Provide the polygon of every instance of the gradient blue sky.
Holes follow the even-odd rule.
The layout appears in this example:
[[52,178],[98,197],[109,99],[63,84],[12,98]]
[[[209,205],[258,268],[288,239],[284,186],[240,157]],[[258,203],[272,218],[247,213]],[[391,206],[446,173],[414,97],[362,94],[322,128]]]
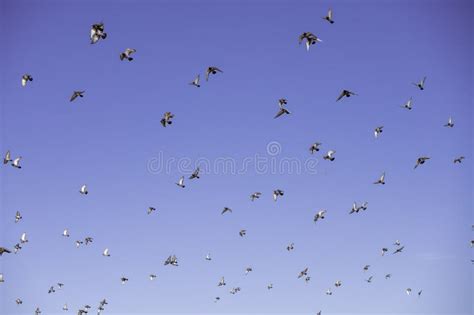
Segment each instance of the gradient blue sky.
[[[324,313],[427,313],[473,314],[471,227],[472,221],[472,73],[473,1],[67,1],[0,0],[2,56],[0,60],[1,151],[23,156],[21,171],[8,166],[1,167],[0,246],[13,247],[23,231],[28,233],[30,241],[19,254],[0,257],[0,269],[6,280],[0,287],[0,314],[31,314],[38,305],[45,314],[60,313],[62,305],[67,302],[72,313],[87,303],[95,307],[103,297],[110,301],[105,313],[216,313]],[[210,173],[181,190],[174,184],[182,174],[175,167],[168,173],[153,173],[146,167],[153,157],[201,159],[228,157],[238,162],[256,154],[266,155],[266,145],[273,140],[281,144],[282,152],[277,158],[316,159],[317,174],[258,174],[252,167],[242,175]],[[224,70],[197,89],[187,83],[212,64]],[[103,20],[109,37],[93,46],[89,42],[90,25]],[[307,30],[316,34],[324,41],[307,52],[298,43],[298,35]],[[380,248],[390,246],[398,238],[406,248],[402,255],[380,256]],[[278,98],[287,98],[291,115],[274,120]],[[369,201],[368,211],[357,215],[347,215],[353,201]],[[134,62],[120,62],[119,53],[129,47],[137,49]],[[165,129],[158,123],[166,110],[176,115],[173,125]],[[335,99],[344,87],[360,95],[335,103]],[[93,245],[75,249],[74,240],[94,236]],[[163,266],[163,262],[172,252],[178,256],[180,267]],[[313,278],[308,285],[295,277],[306,266]],[[307,149],[313,141],[323,142],[322,151],[311,157]],[[328,209],[326,220],[313,224],[313,216],[321,208]],[[19,85],[22,74],[30,73],[35,80],[24,89]],[[415,171],[412,166],[421,154],[433,158]],[[65,283],[65,289],[49,296],[46,290],[57,282]],[[84,99],[68,102],[73,90],[87,90]],[[410,84],[427,75],[426,90],[420,91]],[[329,148],[338,151],[333,163],[320,158]],[[270,196],[276,187],[284,190],[286,195],[275,203]],[[415,102],[411,113],[399,107],[411,96]],[[375,141],[372,130],[379,125],[385,125],[383,136]],[[320,19],[333,7],[335,25]],[[407,287],[424,292],[421,298],[404,294]],[[251,203],[248,196],[256,190],[264,193],[261,199]],[[371,184],[385,170],[386,186]],[[91,194],[82,197],[77,190],[86,182]],[[459,155],[467,156],[463,164],[454,165],[451,161]],[[24,221],[14,224],[15,211],[21,210]],[[455,128],[443,128],[449,116],[453,116]],[[225,205],[235,210],[231,215],[219,215]],[[147,206],[155,206],[159,211],[150,217],[146,213]],[[216,282],[224,275],[228,286],[219,289]],[[227,293],[235,285],[243,288],[237,296]],[[70,240],[60,237],[64,228],[70,228]],[[294,241],[296,249],[289,254],[284,247]],[[100,254],[108,246],[112,256],[107,259]],[[123,274],[131,280],[124,287],[119,280]],[[249,264],[255,271],[246,277],[243,272]],[[237,235],[242,227],[249,232],[244,239]],[[149,272],[159,276],[153,283],[147,279]],[[209,251],[214,259],[210,263],[203,259]],[[20,307],[13,302],[20,296],[25,303]],[[337,279],[344,283],[338,290],[333,285]],[[361,271],[366,263],[372,266],[368,273]],[[363,279],[375,275],[370,286]],[[391,280],[382,279],[386,273],[394,274]],[[324,295],[330,286],[335,294]],[[265,289],[271,281],[274,290]]]

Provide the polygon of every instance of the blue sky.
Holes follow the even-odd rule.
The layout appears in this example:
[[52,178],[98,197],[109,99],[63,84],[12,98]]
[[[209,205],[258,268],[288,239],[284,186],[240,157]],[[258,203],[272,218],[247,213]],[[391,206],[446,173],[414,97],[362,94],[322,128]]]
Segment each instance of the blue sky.
[[[58,313],[67,301],[71,313],[86,304],[96,306],[103,297],[110,301],[105,314],[124,313],[241,313],[334,314],[338,313],[471,314],[473,307],[471,230],[472,218],[472,1],[128,1],[1,1],[0,10],[2,48],[1,69],[1,151],[23,156],[21,171],[5,165],[1,169],[0,245],[11,248],[26,231],[30,240],[19,254],[0,257],[0,269],[6,280],[0,287],[0,314],[31,314],[38,305],[45,314]],[[183,173],[175,166],[168,172],[150,172],[149,163],[158,157],[213,162],[224,157],[238,164],[256,154],[268,158],[267,144],[277,142],[281,150],[274,158],[316,162],[315,172],[260,174],[252,163],[243,174],[208,172],[182,190],[174,184]],[[187,84],[210,65],[223,69],[198,89]],[[89,42],[90,25],[103,20],[108,38],[92,46]],[[306,52],[297,37],[307,30],[324,40]],[[389,247],[398,238],[406,248],[403,254],[380,257],[381,247]],[[287,98],[291,115],[274,119],[279,98]],[[353,201],[369,201],[369,209],[363,213],[348,215]],[[127,47],[138,49],[133,62],[120,61],[119,54]],[[175,113],[174,124],[164,129],[159,121],[166,110]],[[94,236],[94,244],[76,249],[74,240]],[[178,255],[180,267],[162,266],[169,254]],[[350,89],[359,95],[335,103],[342,89]],[[35,80],[24,89],[19,82],[23,73],[30,73]],[[296,276],[307,266],[313,279],[307,284]],[[319,209],[327,209],[326,219],[314,225],[313,216]],[[52,295],[46,292],[55,282],[63,282],[66,288]],[[323,143],[320,153],[310,155],[308,149],[315,140]],[[426,89],[420,92],[411,83],[427,76]],[[334,163],[321,159],[328,149],[337,150]],[[84,98],[68,102],[73,90],[86,90]],[[413,171],[417,157],[427,155],[432,159]],[[321,19],[331,6],[335,22],[331,25]],[[386,186],[371,184],[382,172],[386,172]],[[277,187],[286,193],[275,203],[270,194]],[[404,294],[407,287],[424,292],[421,298]],[[379,140],[373,138],[373,129],[380,125],[386,126]],[[248,195],[259,190],[263,196],[252,204]],[[87,183],[90,193],[86,197],[78,193],[80,186]],[[399,108],[413,96],[413,111]],[[442,127],[452,115],[456,126],[451,129]],[[24,219],[15,225],[14,214],[20,209]],[[232,215],[219,215],[224,206],[234,209]],[[216,287],[221,275],[226,277],[226,288]],[[70,240],[60,237],[64,227],[70,229]],[[227,292],[235,285],[243,290],[234,296]],[[467,157],[461,165],[451,163],[459,155]],[[101,257],[104,247],[110,247],[111,258]],[[284,247],[294,241],[296,249],[289,254]],[[147,216],[146,208],[156,206],[157,213]],[[244,277],[245,267],[252,265],[254,272]],[[159,275],[153,283],[147,279],[150,272]],[[122,274],[131,280],[125,285],[119,284]],[[239,238],[239,229],[247,229],[247,237]],[[333,288],[336,280],[344,282],[342,288]],[[203,260],[209,251],[214,259],[210,262]],[[21,297],[25,304],[17,306],[14,299]],[[371,264],[370,272],[361,271],[365,264]],[[382,279],[387,272],[393,275],[391,280]],[[373,284],[363,281],[373,274]],[[267,283],[273,283],[275,289],[267,291]],[[329,286],[335,294],[326,297]]]

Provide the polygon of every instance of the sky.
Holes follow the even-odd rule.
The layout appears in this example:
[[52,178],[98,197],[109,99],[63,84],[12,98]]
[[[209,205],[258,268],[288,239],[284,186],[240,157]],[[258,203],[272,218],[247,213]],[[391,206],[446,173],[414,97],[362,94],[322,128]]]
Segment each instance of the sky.
[[[20,170],[4,164],[0,169],[0,246],[12,249],[24,231],[30,240],[18,254],[3,254],[0,266],[6,282],[0,284],[0,314],[33,314],[37,306],[46,314],[60,313],[65,302],[73,314],[87,303],[95,308],[103,297],[110,301],[103,314],[315,314],[321,310],[323,314],[472,314],[474,308],[472,269],[472,170],[473,3],[469,1],[388,0],[328,1],[230,1],[102,1],[0,0],[2,56],[0,63],[0,150],[22,158]],[[103,21],[108,37],[91,46],[89,38],[91,24]],[[323,40],[307,52],[297,39],[302,32],[312,32]],[[275,119],[279,98],[286,98],[291,114]],[[128,47],[137,49],[133,62],[119,60],[119,54]],[[353,201],[369,204],[367,211],[349,215]],[[163,128],[159,121],[167,110],[174,114],[173,124]],[[204,81],[206,67],[215,65],[224,71]],[[74,242],[87,236],[95,238],[93,244],[76,248]],[[354,91],[358,95],[335,102],[342,89]],[[180,266],[163,266],[164,260],[175,253]],[[201,179],[187,180],[196,165],[202,168]],[[310,283],[296,277],[303,268],[309,267]],[[327,210],[326,219],[313,223],[313,216],[321,209]],[[65,283],[64,289],[48,295],[48,288],[58,282]],[[73,90],[86,90],[83,98],[69,102]],[[313,142],[322,142],[321,151],[311,155],[308,149]],[[334,25],[322,20],[329,7],[333,9]],[[402,254],[392,255],[395,239],[405,247]],[[336,150],[334,162],[321,159],[328,150]],[[25,72],[35,79],[23,88],[20,83]],[[432,159],[413,170],[419,156],[428,156]],[[408,111],[400,107],[412,96],[414,110]],[[273,202],[272,190],[283,189],[284,196]],[[423,92],[412,85],[427,76]],[[373,136],[375,126],[385,126],[378,140]],[[201,88],[188,84],[201,73]],[[386,185],[372,184],[385,171]],[[262,191],[261,198],[251,203],[249,194]],[[186,176],[184,190],[175,184],[182,175]],[[78,192],[84,183],[89,187],[87,197]],[[451,115],[455,128],[442,127]],[[224,288],[216,287],[221,276],[228,282]],[[453,164],[454,157],[466,156],[462,164]],[[228,293],[232,287],[243,288],[236,296]],[[21,211],[23,219],[15,224],[15,211]],[[234,212],[221,215],[222,207],[230,207]],[[103,249],[109,248],[111,257],[102,257]],[[119,281],[123,275],[130,279],[124,286]],[[380,255],[382,247],[390,248],[385,257]],[[69,229],[70,238],[61,237],[65,228]],[[289,243],[296,244],[292,252],[285,250]],[[154,282],[147,278],[152,272],[158,276]],[[238,236],[241,229],[247,229],[246,237]],[[343,281],[340,288],[333,287],[336,280]],[[412,288],[414,294],[406,296],[405,289]],[[158,209],[147,216],[149,206]],[[285,160],[296,167],[289,171]],[[254,270],[244,276],[246,266]],[[372,284],[363,281],[373,275]],[[210,252],[212,261],[203,259]],[[329,287],[334,295],[324,294]]]

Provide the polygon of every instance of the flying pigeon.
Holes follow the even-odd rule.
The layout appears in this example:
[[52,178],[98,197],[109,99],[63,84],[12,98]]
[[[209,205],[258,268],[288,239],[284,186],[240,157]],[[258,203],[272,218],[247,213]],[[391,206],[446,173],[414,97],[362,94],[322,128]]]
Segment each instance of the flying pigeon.
[[221,277],[221,278],[218,284],[219,288],[221,286],[225,286],[226,284],[224,277]]
[[276,201],[278,197],[282,196],[284,195],[284,191],[280,190],[281,189],[277,189],[273,191],[273,200]]
[[190,180],[195,178],[199,179],[200,177],[199,178],[200,169],[198,166],[193,172],[189,178]]
[[136,49],[130,48],[128,48],[120,54],[120,60],[128,59],[126,60],[131,61],[134,59],[134,58],[130,56],[136,52]]
[[341,93],[336,100],[337,101],[341,100],[343,97],[347,97],[348,98],[352,96],[353,95],[357,95],[357,94],[348,90],[346,90],[344,89]]
[[15,158],[12,163],[11,165],[16,168],[19,169],[23,168],[22,167],[21,165],[20,167],[20,160],[23,158],[20,156],[16,158]]
[[48,291],[48,294],[55,293],[56,292],[54,288],[54,286],[51,286]]
[[104,24],[102,23],[98,23],[92,25],[90,34],[91,44],[94,44],[98,42],[100,38],[101,39],[105,39],[107,37],[107,33],[104,32]]
[[312,279],[311,278],[310,276],[306,276],[305,281],[305,283],[310,283],[308,282]]
[[0,273],[0,283],[3,283],[4,281],[4,277],[3,273]]
[[371,276],[367,279],[366,280],[367,283],[371,283],[372,282],[373,276]]
[[401,253],[403,251],[404,247],[405,246],[403,246],[399,248],[394,251],[393,254]]
[[214,303],[217,303],[220,299],[220,297],[216,297],[214,301]]
[[206,73],[206,81],[208,81],[210,74],[216,75],[215,74],[218,72],[223,73],[223,71],[216,67],[212,66],[211,66],[207,68]]
[[129,279],[125,277],[121,277],[120,279],[122,284],[124,284],[129,281]]
[[400,246],[401,244],[402,243],[398,240],[397,239],[393,245]]
[[306,50],[309,51],[311,45],[313,45],[317,43],[318,42],[322,42],[322,40],[312,33],[310,32],[303,32],[299,37],[299,44],[301,44],[303,40],[305,40]]
[[25,74],[22,76],[21,83],[23,87],[25,87],[27,83],[28,82],[29,82],[33,81],[33,77],[29,74]]
[[12,162],[11,154],[9,150],[8,150],[5,155],[4,157],[3,164],[9,164],[7,163]]
[[324,17],[322,18],[327,21],[331,24],[335,23],[334,22],[333,18],[332,17],[332,9],[329,9],[327,15]]
[[421,289],[418,293],[418,297],[420,297],[422,293],[422,291]]
[[83,241],[77,240],[76,241],[76,246],[77,248],[81,246],[83,243]]
[[70,102],[74,101],[77,97],[83,98],[81,97],[85,96],[83,94],[86,92],[84,91],[73,91],[73,93],[70,99]]
[[91,237],[86,237],[85,240],[85,245],[89,245],[88,244],[93,242],[93,238]]
[[88,193],[87,185],[82,185],[79,192],[84,195],[87,195]]
[[458,163],[462,163],[462,160],[466,158],[464,156],[460,156],[460,157],[454,159],[454,164]]
[[407,288],[406,290],[406,294],[409,295],[411,294],[412,290],[411,288]]
[[68,311],[69,310],[67,304],[64,304],[62,308],[63,311]]
[[39,307],[37,307],[35,311],[35,315],[37,315],[41,314],[41,311]]
[[420,165],[424,164],[426,161],[430,159],[430,157],[419,157],[416,162],[416,164],[414,168],[415,169]]
[[342,286],[342,282],[339,280],[335,282],[335,287],[338,287]]
[[324,160],[328,160],[333,161],[335,160],[334,154],[337,152],[333,150],[329,150],[325,156],[323,158]]
[[182,176],[176,184],[177,185],[182,188],[185,188],[184,181],[184,176]]
[[250,198],[252,202],[253,201],[256,199],[259,199],[261,195],[261,192],[256,192],[252,194],[251,194]]
[[423,79],[417,83],[411,83],[414,85],[420,89],[420,90],[424,90],[425,80],[426,82],[426,77],[427,76],[423,77]]
[[0,247],[0,256],[1,256],[5,253],[11,253],[11,251],[6,248],[2,247]]
[[165,127],[168,125],[171,125],[173,123],[171,119],[174,118],[174,114],[173,114],[170,112],[165,112],[163,117],[160,122],[164,128]]
[[26,243],[28,242],[27,235],[28,234],[24,233],[22,234],[20,239],[21,243]]
[[387,274],[386,276],[385,274],[385,279],[390,279],[392,275],[391,274]]
[[14,248],[14,252],[15,254],[19,252],[18,251],[22,249],[21,245],[18,243],[16,244],[15,244]]
[[230,291],[230,293],[234,295],[242,289],[239,287],[234,287],[236,288],[232,288]]
[[385,172],[384,172],[377,181],[374,182],[374,184],[380,184],[385,185]]
[[18,210],[15,215],[15,223],[18,223],[22,218],[22,216],[20,212]]
[[448,127],[450,128],[454,127],[454,123],[452,117],[449,117],[448,121],[444,126],[444,127]]
[[68,229],[65,229],[62,234],[63,237],[70,237],[70,235]]
[[208,253],[205,258],[207,261],[213,260],[212,259],[210,253]]
[[309,149],[310,153],[313,154],[314,152],[318,152],[320,150],[319,147],[321,144],[322,146],[322,143],[316,142],[312,144]]
[[332,295],[332,292],[330,288],[326,291],[326,295]]
[[221,213],[222,214],[226,214],[224,213],[228,212],[232,213],[232,209],[228,208],[229,207],[224,207]]
[[368,271],[368,270],[370,267],[370,265],[365,265],[363,269],[364,271]]
[[314,222],[316,222],[320,219],[324,219],[325,218],[326,210],[320,210],[314,217]]
[[174,255],[170,255],[166,260],[164,264],[165,265],[179,266],[178,265],[178,260],[176,256]]
[[288,251],[292,251],[294,248],[294,243],[289,244],[286,248],[287,250]]
[[240,236],[243,237],[245,236],[247,231],[244,229],[242,229],[239,233]]
[[384,126],[379,126],[374,129],[374,134],[375,138],[379,138],[378,137],[383,131]]
[[19,298],[18,297],[15,301],[17,305],[19,305],[23,304],[23,301]]
[[287,104],[287,100],[283,98],[282,98],[278,100],[279,106],[279,110],[275,116],[274,115],[274,119],[279,117],[285,114],[291,114],[291,112],[287,110],[284,106]]
[[109,249],[107,248],[103,251],[102,255],[105,257],[110,257]]
[[388,253],[388,248],[382,248],[382,254],[380,255],[384,256],[387,251]]
[[156,211],[156,208],[152,207],[148,207],[147,212],[147,214],[151,214],[152,212]]
[[267,289],[269,290],[273,288],[273,284],[271,283],[267,285]]
[[410,99],[403,105],[401,105],[401,107],[406,109],[408,110],[412,110],[412,99],[410,96]]
[[200,83],[199,85],[200,79],[200,75],[198,74],[193,81],[188,84],[198,87],[200,87]]
[[157,278],[157,275],[153,274],[150,274],[149,277],[150,280],[152,281]]
[[299,273],[298,278],[298,279],[304,276],[307,276],[308,270],[309,268],[307,267]]
[[249,275],[248,274],[253,271],[252,267],[247,267],[245,271],[245,275]]

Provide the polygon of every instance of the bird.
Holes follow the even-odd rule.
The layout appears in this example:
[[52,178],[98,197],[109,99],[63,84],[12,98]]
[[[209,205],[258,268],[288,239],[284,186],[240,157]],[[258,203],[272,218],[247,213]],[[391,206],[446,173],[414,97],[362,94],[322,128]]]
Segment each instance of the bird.
[[205,258],[207,261],[211,261],[212,259],[210,253],[208,253]]
[[173,254],[174,255],[171,255],[165,260],[164,265],[167,265],[178,266],[178,261],[177,257]]
[[104,250],[102,254],[104,257],[110,257],[110,253],[108,248],[104,249]]
[[168,125],[170,125],[174,122],[170,119],[173,119],[175,115],[170,112],[165,112],[162,119],[161,120],[160,122],[164,128],[165,127]]
[[249,275],[248,274],[253,271],[252,267],[247,267],[245,271],[245,275]]
[[85,241],[85,245],[89,245],[88,244],[93,242],[93,238],[91,237],[86,237],[84,241]]
[[63,289],[61,288],[65,285],[62,283],[57,283],[58,287],[58,289]]
[[385,279],[390,279],[392,275],[390,274],[386,274],[385,277]]
[[364,271],[368,271],[368,270],[370,267],[370,265],[365,265],[363,269]]
[[217,303],[220,299],[220,297],[215,297],[214,303]]
[[16,158],[15,158],[12,163],[12,165],[11,163],[12,167],[19,169],[23,168],[22,167],[21,165],[20,167],[20,160],[23,158],[20,156]]
[[181,176],[181,178],[179,180],[176,184],[178,186],[182,188],[185,188],[184,181],[184,176]]
[[15,254],[19,252],[18,251],[22,249],[22,248],[20,244],[21,243],[16,243],[18,244],[15,244],[14,248],[14,252]]
[[412,110],[412,97],[410,97],[408,101],[404,104],[400,106],[403,108],[404,108],[408,110]]
[[147,214],[151,214],[152,212],[156,211],[156,208],[152,207],[148,207],[147,212]]
[[254,201],[255,199],[259,199],[261,195],[261,192],[255,192],[251,194],[250,197],[251,201]]
[[375,138],[379,138],[378,137],[383,131],[384,126],[379,126],[374,129],[374,134]]
[[402,243],[398,240],[397,239],[393,245],[398,246],[402,245],[400,244]]
[[326,295],[332,295],[332,292],[330,288],[328,288],[327,292],[326,290]]
[[348,98],[352,96],[353,95],[357,95],[357,94],[351,91],[343,89],[342,91],[336,100],[337,101],[341,100],[343,97],[347,97]]
[[420,90],[424,90],[425,80],[426,82],[426,75],[424,78],[417,83],[411,83],[414,85],[420,89]]
[[409,295],[411,294],[412,290],[411,288],[407,288],[406,290],[406,294]]
[[321,219],[324,219],[325,218],[326,210],[320,210],[319,213],[318,211],[314,217],[314,222],[316,222]]
[[215,74],[218,72],[222,73],[224,72],[217,67],[213,66],[209,66],[206,71],[206,81],[208,81],[210,74],[216,75]]
[[286,251],[292,251],[294,248],[294,243],[290,243],[292,244],[287,245],[286,249],[288,250]]
[[335,287],[338,287],[342,286],[342,282],[339,280],[335,282]]
[[423,157],[419,157],[416,162],[416,166],[415,164],[414,169],[416,169],[419,165],[423,165],[426,161],[430,159],[430,157],[421,156]]
[[10,163],[8,162],[12,162],[11,154],[9,150],[5,153],[5,154],[3,162],[4,165]]
[[35,310],[35,315],[37,315],[41,314],[41,311],[39,307],[38,306]]
[[22,218],[22,216],[20,212],[18,211],[16,211],[15,218],[15,223],[18,223]]
[[454,123],[452,117],[449,117],[448,121],[444,126],[444,127],[448,127],[450,128],[454,127]]
[[333,13],[332,15],[332,9],[329,9],[327,15],[324,17],[322,18],[327,21],[331,24],[334,24],[334,21],[332,17]]
[[312,279],[311,278],[310,276],[306,276],[304,280],[305,280],[305,283],[310,283],[308,282]]
[[25,74],[22,76],[21,83],[23,87],[25,87],[27,83],[33,81],[33,77],[29,74]]
[[130,48],[126,48],[120,55],[120,60],[128,59],[126,60],[131,61],[134,59],[134,58],[130,56],[136,52],[136,49]]
[[21,237],[20,238],[21,243],[26,243],[28,242],[27,235],[26,233],[22,233]]
[[149,277],[150,280],[152,281],[157,278],[157,275],[153,274],[150,274]]
[[232,213],[232,209],[227,207],[224,207],[221,213],[222,215],[226,213],[227,212],[228,212]]
[[200,75],[198,74],[193,81],[188,84],[195,86],[199,88],[200,86],[199,81],[200,83]]
[[405,246],[403,246],[399,248],[394,251],[393,254],[401,253],[403,251],[404,247]]
[[0,283],[4,283],[4,277],[3,273],[0,273]]
[[79,247],[83,244],[83,241],[79,240],[75,240],[77,241],[75,242],[76,244],[77,249]]
[[268,290],[273,289],[273,284],[271,283],[267,285],[267,288]]
[[388,248],[382,248],[382,254],[381,254],[383,257],[388,250]]
[[221,277],[220,281],[218,283],[219,288],[221,286],[225,286],[226,284],[224,277]]
[[423,291],[421,289],[418,293],[418,297],[420,297]]
[[190,180],[195,178],[199,179],[200,177],[199,178],[200,169],[198,166],[193,172],[189,178]]
[[83,184],[85,185],[82,185],[79,191],[81,194],[85,195],[89,194],[88,193],[87,185]]
[[299,37],[299,44],[301,44],[303,40],[306,40],[305,44],[307,52],[308,51],[309,51],[311,45],[313,45],[317,43],[318,42],[322,42],[322,40],[311,32],[303,32]]
[[359,212],[361,208],[357,206],[357,203],[355,202],[354,201],[350,212],[348,213],[350,214],[354,213],[358,213]]
[[64,230],[62,234],[63,237],[70,237],[70,235],[68,229],[64,229]]
[[319,147],[321,144],[322,146],[322,143],[316,142],[314,143],[310,146],[309,150],[311,154],[314,154],[314,152],[318,152],[320,150]]
[[287,114],[288,115],[292,113],[286,109],[285,106],[287,104],[287,100],[283,98],[282,98],[278,100],[279,107],[279,111],[277,113],[274,117],[274,119],[275,119],[285,114]]
[[384,172],[377,181],[376,181],[372,184],[380,184],[385,185],[385,172]]
[[15,301],[17,305],[19,305],[23,304],[23,301],[19,298],[18,297]]
[[333,150],[329,150],[325,156],[322,158],[325,160],[334,161],[335,159],[334,154],[337,152]]
[[453,163],[455,164],[458,163],[462,163],[462,160],[466,159],[465,158],[464,156],[460,156],[460,157],[454,159]]
[[247,231],[245,229],[241,229],[243,230],[240,230],[239,234],[242,238],[243,237],[246,235]]
[[307,267],[301,271],[298,275],[298,279],[304,277],[302,276],[307,276],[307,275],[309,268]]
[[124,284],[130,280],[126,277],[122,276],[120,279],[122,284]]
[[73,91],[73,93],[70,99],[70,102],[74,101],[77,97],[81,97],[80,98],[84,97],[83,93],[84,95],[85,91]]
[[371,283],[372,282],[373,276],[371,276],[367,279],[366,280],[367,283]]
[[284,195],[284,191],[279,189],[277,189],[273,191],[273,200],[276,201],[277,201],[277,198]]
[[240,287],[235,287],[231,289],[230,292],[230,293],[234,295],[238,292],[242,290],[241,289]]
[[68,305],[66,304],[64,304],[62,308],[63,311],[68,311],[69,309],[68,310]]
[[54,288],[54,286],[51,286],[48,291],[48,294],[55,293],[56,292]]
[[1,256],[5,253],[10,253],[12,252],[8,249],[3,247],[0,247],[0,256]]
[[92,25],[90,34],[91,44],[93,44],[97,43],[100,39],[104,39],[107,37],[107,33],[104,32],[105,26],[104,28],[104,23],[97,23]]

